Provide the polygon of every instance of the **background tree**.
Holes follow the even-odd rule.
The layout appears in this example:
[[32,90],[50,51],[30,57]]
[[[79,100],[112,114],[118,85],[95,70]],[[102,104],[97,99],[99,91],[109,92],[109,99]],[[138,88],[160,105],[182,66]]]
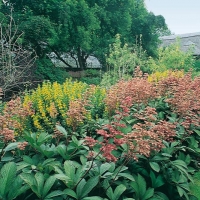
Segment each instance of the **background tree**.
[[145,6],[144,7],[144,2],[143,0],[139,0],[135,2],[137,2],[131,11],[132,24],[131,25],[131,33],[132,37],[128,37],[130,43],[136,43],[140,39],[138,36],[142,35],[142,36],[141,40],[143,49],[145,49],[148,55],[153,56],[155,56],[157,52],[157,48],[160,42],[159,37],[159,36],[167,34],[169,36],[170,32],[165,22],[165,21],[164,17],[160,15],[156,16],[151,12],[148,12]]
[[142,48],[147,50],[147,54],[151,55],[155,54],[155,48],[159,42],[158,38],[161,33],[167,29],[164,18],[161,16],[156,16],[152,13],[149,13],[145,7],[143,0],[82,0],[78,1],[68,0],[49,0],[48,2],[44,0],[9,0],[9,3],[5,3],[2,9],[4,13],[11,4],[14,8],[14,17],[19,24],[20,30],[24,32],[23,43],[24,45],[33,47],[37,53],[39,59],[45,58],[49,54],[53,52],[57,59],[61,60],[67,68],[72,68],[74,67],[67,58],[73,59],[76,67],[82,69],[86,69],[87,65],[86,61],[89,56],[95,56],[105,66],[106,59],[105,54],[107,54],[109,50],[109,45],[114,42],[116,34],[120,34],[122,39],[122,44],[126,43],[135,44],[140,35],[142,35]]

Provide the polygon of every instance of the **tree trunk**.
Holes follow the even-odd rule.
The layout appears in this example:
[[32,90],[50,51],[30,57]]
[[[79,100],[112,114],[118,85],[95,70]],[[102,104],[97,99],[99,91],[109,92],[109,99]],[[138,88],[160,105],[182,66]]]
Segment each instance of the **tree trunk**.
[[77,51],[77,56],[79,65],[81,70],[86,70],[87,66],[87,62],[86,61],[88,57],[89,56],[84,53],[86,52],[83,52],[80,48],[80,46]]

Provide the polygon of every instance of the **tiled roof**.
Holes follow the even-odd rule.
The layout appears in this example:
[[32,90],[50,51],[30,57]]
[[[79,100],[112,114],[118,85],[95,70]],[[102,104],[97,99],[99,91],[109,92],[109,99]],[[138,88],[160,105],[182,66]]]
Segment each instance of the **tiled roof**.
[[181,39],[180,40],[181,50],[186,52],[187,51],[192,47],[193,49],[193,54],[196,55],[200,55],[200,32],[197,32],[195,33],[181,34],[177,35],[173,35],[160,37],[161,41],[162,41],[161,46],[165,47],[168,46],[176,41],[177,38]]
[[165,36],[160,37],[161,40],[173,40],[177,38],[187,38],[194,37],[198,36],[196,37],[200,36],[200,32],[196,32],[194,33],[180,34],[175,35]]

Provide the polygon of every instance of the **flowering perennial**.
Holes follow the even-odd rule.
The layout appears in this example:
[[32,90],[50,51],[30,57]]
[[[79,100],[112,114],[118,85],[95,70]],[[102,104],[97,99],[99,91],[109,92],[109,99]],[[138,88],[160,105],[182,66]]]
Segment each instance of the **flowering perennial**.
[[[58,124],[73,132],[77,132],[84,127],[83,125],[88,122],[94,123],[100,118],[106,118],[107,122],[100,126],[98,124],[96,132],[84,132],[88,134],[84,139],[86,144],[89,148],[88,156],[99,156],[108,161],[116,162],[119,158],[115,152],[118,151],[125,151],[120,157],[137,160],[140,155],[148,157],[155,151],[159,151],[163,146],[163,140],[168,141],[172,141],[176,136],[176,132],[180,127],[184,129],[185,134],[191,134],[195,130],[191,127],[196,127],[197,131],[200,126],[200,78],[192,79],[190,73],[183,76],[177,76],[170,72],[166,77],[150,81],[147,75],[143,75],[138,67],[135,73],[135,77],[127,81],[121,80],[108,90],[106,90],[98,86],[89,85],[79,82],[73,82],[69,79],[63,84],[45,82],[30,94],[26,94],[22,102],[20,98],[17,98],[8,102],[3,110],[3,114],[0,115],[0,133],[1,137],[5,143],[11,142],[15,141],[15,135],[23,133],[23,129],[27,129],[27,120],[31,119],[31,122],[36,130],[49,130],[54,133],[53,138],[62,139],[62,134],[55,130],[55,125]],[[159,114],[158,102],[164,103],[170,111],[162,118]],[[23,150],[28,143],[19,143],[18,148]],[[171,112],[177,116],[174,121],[169,120]],[[99,149],[99,153],[92,148]]]
[[10,141],[15,141],[15,135],[17,135],[22,134],[23,130],[24,130],[27,119],[27,116],[33,115],[34,113],[33,108],[32,110],[32,105],[29,101],[25,107],[22,106],[22,102],[20,98],[19,97],[15,99],[8,102],[3,110],[3,112],[4,113],[0,114],[0,134],[3,138],[3,141],[6,143]]
[[103,100],[106,93],[104,89],[97,86],[92,85],[90,86],[86,84],[81,82],[73,81],[71,79],[67,79],[63,84],[56,83],[45,82],[35,90],[25,95],[23,105],[26,107],[29,102],[32,102],[33,107],[35,111],[34,115],[31,116],[35,129],[39,130],[43,130],[48,129],[48,131],[53,131],[55,126],[57,122],[74,130],[79,126],[82,125],[85,120],[90,120],[92,115],[98,115],[99,108],[104,109],[104,104]]
[[[200,78],[195,78],[193,81],[190,74],[182,76],[176,76],[172,73],[160,80],[155,84],[149,81],[146,76],[142,76],[138,70],[136,76],[127,82],[122,80],[110,88],[107,92],[105,100],[107,114],[110,118],[110,123],[102,127],[102,129],[95,131],[104,139],[99,142],[90,137],[86,137],[86,143],[90,148],[96,145],[100,145],[100,151],[102,151],[102,156],[110,161],[117,161],[117,159],[111,151],[116,150],[123,144],[126,144],[128,148],[125,156],[130,159],[131,158],[137,160],[139,155],[150,156],[151,152],[160,150],[163,146],[163,140],[172,141],[176,134],[177,126],[178,124],[184,127],[187,133],[192,133],[191,129],[191,125],[198,127],[200,126],[200,120],[199,116],[200,112]],[[149,102],[161,99],[165,96],[164,101],[170,105],[173,112],[177,114],[178,118],[176,122],[171,122],[167,119],[159,119],[156,108],[148,106]],[[135,122],[131,128],[125,119],[133,119]],[[129,127],[129,131],[124,133],[123,129]]]

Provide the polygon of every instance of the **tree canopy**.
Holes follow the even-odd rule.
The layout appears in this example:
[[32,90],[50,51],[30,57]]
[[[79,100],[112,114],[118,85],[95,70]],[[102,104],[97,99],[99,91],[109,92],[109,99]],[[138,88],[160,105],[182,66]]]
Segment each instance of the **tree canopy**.
[[141,44],[149,55],[154,55],[159,40],[158,39],[159,35],[168,30],[165,20],[162,16],[156,16],[152,13],[149,13],[145,7],[144,0],[47,0],[10,0],[8,1],[2,1],[1,12],[5,14],[9,12],[9,7],[13,6],[13,17],[18,25],[20,31],[24,33],[23,38],[23,44],[28,47],[32,47],[36,52],[40,59],[53,52],[56,57],[64,63],[66,67],[71,68],[75,67],[68,62],[68,60],[63,58],[63,54],[74,59],[77,68],[84,69],[87,67],[86,59],[90,56],[95,56],[103,65],[105,62],[105,55],[108,53],[109,45],[114,42],[116,34],[120,34],[122,39],[122,44],[125,43],[133,44],[137,43],[138,38],[141,38]]

